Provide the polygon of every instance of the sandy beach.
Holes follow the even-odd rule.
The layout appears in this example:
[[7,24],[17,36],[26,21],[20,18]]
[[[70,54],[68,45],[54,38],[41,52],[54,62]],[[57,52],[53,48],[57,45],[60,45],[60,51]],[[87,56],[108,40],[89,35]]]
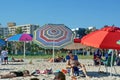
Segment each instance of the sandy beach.
[[[8,71],[13,71],[24,70],[26,69],[30,71],[30,73],[35,72],[33,71],[38,70],[43,71],[43,70],[52,68],[54,72],[58,70],[60,70],[65,69],[66,65],[67,64],[62,62],[60,63],[52,63],[45,61],[47,60],[37,59],[33,59],[32,62],[32,64],[30,64],[28,63],[32,60],[29,59],[27,59],[23,62],[9,62],[9,64],[7,65],[0,65],[0,75],[5,74],[10,72]],[[117,72],[117,75],[113,68],[112,69],[112,76],[110,76],[109,71],[110,73],[110,68],[108,68],[108,72],[106,75],[105,70],[106,71],[104,66],[101,66],[101,71],[105,71],[104,72],[98,72],[98,70],[99,66],[93,66],[93,61],[88,59],[80,59],[79,61],[82,63],[84,63],[86,67],[88,76],[90,76],[90,79],[88,80],[108,80],[106,79],[113,80],[120,80],[120,68],[119,66],[115,66],[115,68]],[[30,80],[30,78],[34,78],[35,77],[39,79],[40,80],[44,80],[42,79],[49,80],[53,80],[54,76],[54,74],[40,74],[37,76],[22,77],[18,77],[10,79],[0,79],[1,80]],[[86,80],[86,78],[84,77],[79,76],[78,75],[77,80]],[[66,76],[66,80],[71,80],[71,78],[67,73]]]

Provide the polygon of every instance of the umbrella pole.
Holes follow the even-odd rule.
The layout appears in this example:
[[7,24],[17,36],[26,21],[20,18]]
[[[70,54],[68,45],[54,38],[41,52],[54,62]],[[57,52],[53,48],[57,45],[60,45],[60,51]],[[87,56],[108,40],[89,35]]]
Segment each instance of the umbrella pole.
[[8,46],[8,41],[6,42],[7,44],[7,48]]
[[15,41],[15,54],[17,54],[17,47],[16,49],[17,46]]
[[54,52],[54,39],[53,42],[53,64],[54,62],[54,55],[55,57]]
[[111,60],[111,67],[110,72],[110,76],[112,76],[112,72],[111,74],[112,71],[112,69],[113,63],[112,65],[113,61],[113,55],[114,53],[112,49]]
[[24,60],[25,58],[25,40],[24,42]]
[[76,51],[76,47],[74,42],[74,45],[75,55],[77,55]]

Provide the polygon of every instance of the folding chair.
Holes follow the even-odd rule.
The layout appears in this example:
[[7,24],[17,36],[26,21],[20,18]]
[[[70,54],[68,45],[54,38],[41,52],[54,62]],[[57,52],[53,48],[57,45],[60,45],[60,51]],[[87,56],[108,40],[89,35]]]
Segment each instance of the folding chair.
[[[73,76],[79,76],[82,72],[82,70],[80,68],[76,67],[73,68],[74,71]],[[67,71],[70,76],[71,74],[71,68],[67,68]]]
[[[108,71],[108,67],[111,67],[112,64],[112,68],[113,67],[115,72],[117,73],[117,72],[114,65],[115,63],[115,56],[113,56],[113,60],[111,65],[111,55],[110,57],[109,55],[107,60],[101,60],[101,64],[102,62],[105,67],[107,73]],[[98,70],[99,71],[100,71],[101,65],[100,66]]]

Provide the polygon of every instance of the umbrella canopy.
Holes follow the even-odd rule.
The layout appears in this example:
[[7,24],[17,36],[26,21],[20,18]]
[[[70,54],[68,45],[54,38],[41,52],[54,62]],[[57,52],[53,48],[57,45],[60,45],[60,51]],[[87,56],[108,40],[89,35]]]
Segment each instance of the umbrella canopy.
[[[105,49],[120,49],[120,45],[118,43],[120,42],[118,42],[120,39],[120,28],[118,27],[110,26],[106,26],[108,27],[105,27],[99,30],[93,32],[85,36],[81,39],[81,43],[85,44],[86,45],[98,48]],[[111,72],[112,70],[112,63],[113,59],[113,55],[112,53],[111,62]],[[112,75],[110,72],[110,77]],[[113,54],[113,51],[112,52]]]
[[2,46],[6,44],[4,40],[0,39],[0,46]]
[[108,27],[105,27],[99,30],[97,30],[93,32],[92,32],[89,34],[85,36],[81,39],[81,43],[86,45],[98,48],[105,49],[120,49],[120,45],[115,43],[119,40],[120,40],[120,28],[118,27],[110,26],[106,26]]
[[43,26],[38,29],[34,32],[35,36],[34,35],[33,41],[38,44],[42,47],[46,49],[52,49],[54,45],[54,48],[58,49],[62,48],[67,45],[73,42],[73,36],[74,38],[73,32],[69,28],[62,24],[47,24]]
[[17,34],[10,37],[5,40],[7,41],[32,41],[32,37],[31,34],[28,34],[24,33],[22,34]]
[[22,34],[17,34],[10,37],[5,40],[8,41],[19,41],[24,42],[24,59],[25,57],[25,42],[28,41],[32,41],[32,36],[33,35],[24,33]]

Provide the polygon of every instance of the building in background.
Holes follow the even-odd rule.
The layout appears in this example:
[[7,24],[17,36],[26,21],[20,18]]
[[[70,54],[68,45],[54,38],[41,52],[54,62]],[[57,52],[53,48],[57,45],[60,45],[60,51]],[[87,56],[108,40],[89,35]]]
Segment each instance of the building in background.
[[9,32],[7,27],[3,27],[0,23],[0,38],[6,38],[8,36]]
[[24,25],[21,25],[17,27],[21,27],[23,33],[33,34],[34,31],[38,28],[39,28],[39,25],[28,24]]
[[9,33],[9,35],[14,35],[15,34],[16,26],[15,28],[16,24],[15,22],[8,22],[7,25]]
[[10,27],[16,26],[16,23],[14,22],[9,22],[8,21],[7,26]]
[[19,27],[21,29],[22,33],[33,34],[34,30],[35,30],[40,27],[38,26],[40,25],[27,24],[23,25],[18,25],[12,26],[8,26],[9,34],[13,35],[16,34],[16,31]]

